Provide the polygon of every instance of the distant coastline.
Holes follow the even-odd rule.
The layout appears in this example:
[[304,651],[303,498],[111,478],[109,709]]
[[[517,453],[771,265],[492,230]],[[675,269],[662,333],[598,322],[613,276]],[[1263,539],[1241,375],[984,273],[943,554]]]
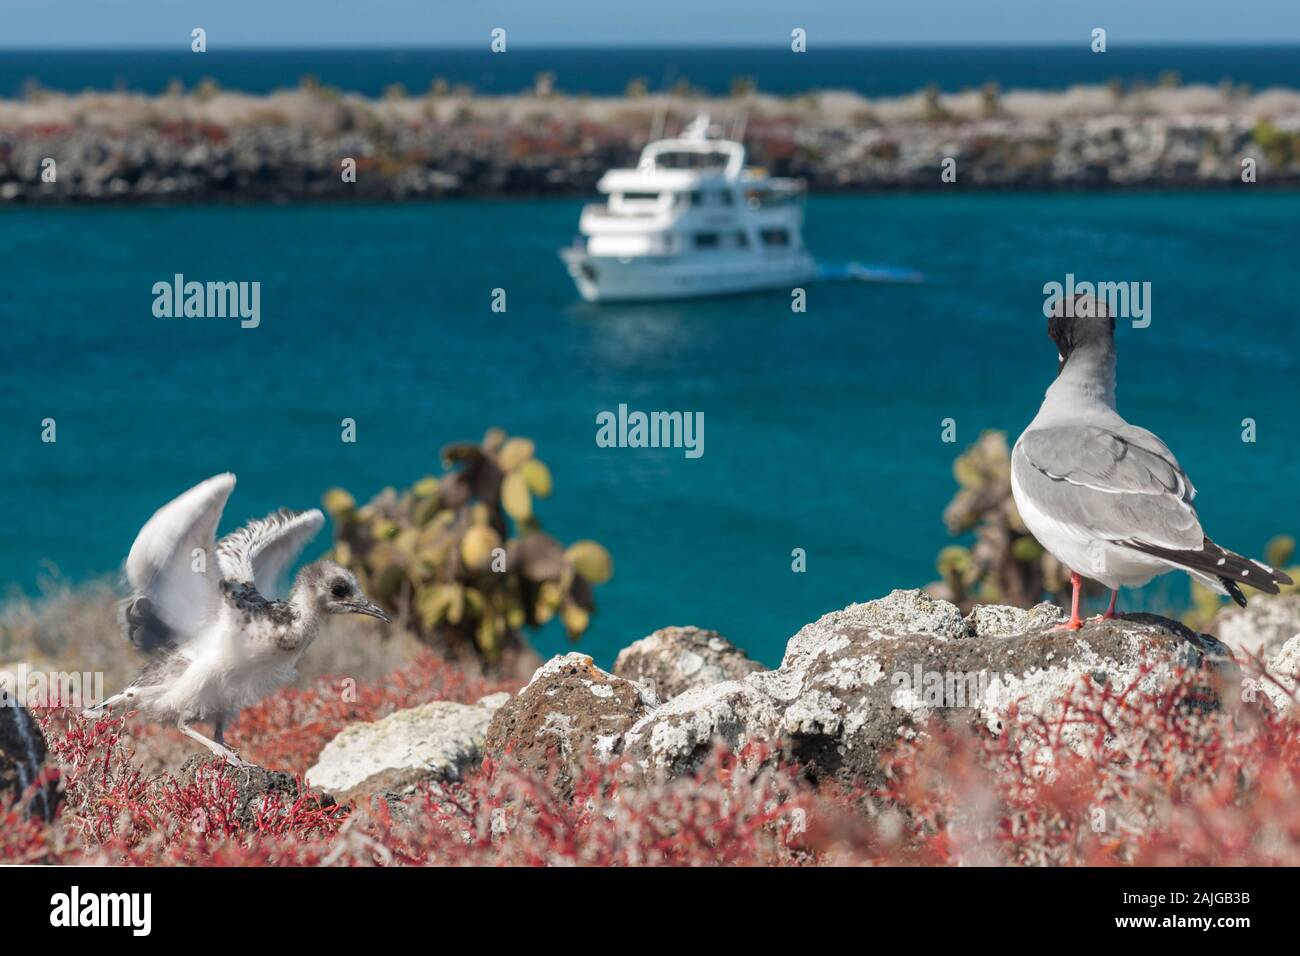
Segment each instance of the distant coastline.
[[532,89],[537,74],[551,73],[556,91],[572,96],[619,97],[635,84],[657,93],[688,88],[704,96],[727,96],[737,82],[749,82],[766,95],[793,96],[817,90],[842,90],[870,98],[902,96],[934,84],[941,92],[956,93],[996,81],[1005,89],[1049,91],[1118,82],[1128,86],[1155,86],[1171,74],[1190,85],[1300,88],[1300,44],[1205,45],[1112,43],[1105,54],[1093,54],[1086,40],[1070,45],[841,45],[814,30],[806,54],[795,54],[777,38],[771,46],[530,46],[512,34],[507,53],[491,53],[486,35],[480,45],[445,48],[276,48],[240,49],[213,42],[204,55],[190,53],[188,33],[170,48],[0,50],[0,98],[19,98],[31,85],[63,93],[100,92],[164,93],[175,82],[192,89],[209,78],[225,89],[261,95],[296,86],[306,76],[346,93],[378,98],[394,83],[417,95],[439,82],[483,96],[514,96]]
[[[155,96],[129,93],[62,94],[33,88],[22,99],[0,100],[0,203],[401,200],[463,196],[578,195],[590,193],[605,169],[631,164],[653,128],[675,131],[702,112],[729,131],[743,129],[752,162],[778,174],[801,177],[818,193],[953,189],[1140,189],[1300,187],[1300,90],[1181,84],[1175,76],[1156,87],[1092,86],[1057,92],[1002,90],[995,84],[951,95],[930,87],[903,96],[872,98],[833,89],[794,97],[772,96],[740,84],[728,97],[704,97],[687,90],[663,96],[636,89],[617,97],[575,97],[556,93],[544,74],[524,96],[481,96],[443,84],[415,96],[396,86],[380,99],[342,93],[311,80],[265,96],[225,91],[212,82]],[[355,182],[344,174],[349,160],[355,163]]]

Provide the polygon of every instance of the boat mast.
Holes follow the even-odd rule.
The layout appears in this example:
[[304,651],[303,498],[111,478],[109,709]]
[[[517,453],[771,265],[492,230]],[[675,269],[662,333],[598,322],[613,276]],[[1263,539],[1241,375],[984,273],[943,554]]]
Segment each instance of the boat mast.
[[729,138],[734,141],[743,143],[743,139],[747,126],[747,121],[748,111],[745,109],[741,109],[734,119],[732,132]]

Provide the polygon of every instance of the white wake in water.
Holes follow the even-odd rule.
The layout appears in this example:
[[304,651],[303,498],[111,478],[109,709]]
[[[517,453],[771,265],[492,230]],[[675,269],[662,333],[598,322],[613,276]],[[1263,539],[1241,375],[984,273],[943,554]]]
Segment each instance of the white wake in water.
[[818,278],[823,281],[857,281],[896,284],[919,284],[925,281],[924,273],[904,267],[853,262],[840,265],[818,264]]

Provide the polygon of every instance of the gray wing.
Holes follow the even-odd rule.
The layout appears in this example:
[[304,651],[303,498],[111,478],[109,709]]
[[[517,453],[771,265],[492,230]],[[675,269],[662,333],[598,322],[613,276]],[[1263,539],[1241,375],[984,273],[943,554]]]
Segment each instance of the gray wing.
[[324,523],[324,516],[319,509],[297,512],[282,509],[262,519],[251,521],[244,527],[222,539],[216,547],[222,577],[239,583],[250,584],[265,598],[274,599],[278,583],[285,570],[295,561],[305,546],[319,531]]
[[138,533],[126,562],[126,575],[134,593],[122,605],[121,619],[128,638],[147,652],[184,642],[215,616],[220,601],[216,575],[208,570],[214,547],[215,531],[226,502],[235,484],[235,476],[227,473],[203,481],[158,510]]
[[1108,541],[1136,541],[1171,549],[1201,548],[1204,537],[1193,502],[1196,491],[1168,448],[1152,433],[1128,424],[1111,429],[1094,425],[1064,425],[1032,430],[1022,435],[1012,454],[1012,468],[1019,487],[1042,512],[1059,522],[1083,528]]

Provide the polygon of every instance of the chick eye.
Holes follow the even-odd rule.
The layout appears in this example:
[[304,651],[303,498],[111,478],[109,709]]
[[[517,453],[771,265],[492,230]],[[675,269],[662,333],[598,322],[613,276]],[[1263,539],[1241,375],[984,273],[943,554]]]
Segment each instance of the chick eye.
[[339,599],[346,597],[348,593],[348,589],[346,585],[340,583],[332,586],[331,591],[332,596]]

